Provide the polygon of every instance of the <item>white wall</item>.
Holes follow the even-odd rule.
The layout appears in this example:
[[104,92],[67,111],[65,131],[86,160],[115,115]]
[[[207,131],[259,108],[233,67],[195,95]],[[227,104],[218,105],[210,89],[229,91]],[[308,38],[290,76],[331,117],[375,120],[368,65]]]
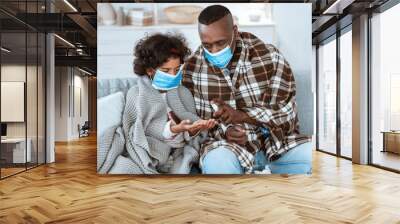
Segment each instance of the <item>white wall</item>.
[[55,141],[66,141],[68,138],[68,126],[67,122],[68,114],[68,87],[70,83],[68,73],[68,67],[56,67],[55,70]]
[[1,81],[1,108],[5,108],[1,110],[1,122],[24,122],[24,111],[25,104],[24,106],[25,98],[25,82],[7,82]]
[[290,63],[292,69],[301,75],[311,77],[312,38],[311,15],[311,3],[306,4],[302,3],[277,3],[273,4],[272,13],[273,17],[272,17],[276,27],[276,34],[279,45],[279,49]]
[[[87,76],[81,76],[82,73],[79,72],[78,75],[76,74],[77,70],[75,70],[74,81],[75,90],[74,91],[75,96],[72,96],[75,102],[74,101],[75,107],[74,105],[72,116],[73,116],[71,120],[71,128],[72,126],[71,132],[72,138],[77,138],[79,137],[79,133],[77,128],[78,124],[81,126],[83,125],[85,121],[88,121],[88,80]],[[77,97],[79,93],[78,94],[77,90],[80,90],[80,99]],[[80,103],[81,109],[81,113],[79,110],[79,105]],[[78,100],[82,101],[79,103]]]
[[[1,68],[1,81],[18,81],[25,82],[26,69],[30,70],[30,67],[26,68],[25,65],[11,64],[7,65],[2,65]],[[12,123],[7,123],[7,133],[8,137],[25,137],[25,122],[10,122]],[[1,110],[7,110],[7,108],[1,108]]]
[[314,133],[314,123],[313,119],[314,109],[314,102],[315,92],[312,86],[312,31],[311,22],[312,20],[311,3],[278,3],[273,4],[272,13],[273,22],[275,23],[277,39],[279,45],[278,47],[281,52],[289,63],[295,76],[297,88],[297,101],[299,113],[300,125],[300,129],[302,133],[310,134]]
[[[8,82],[6,81],[15,82],[24,82],[26,86],[26,108],[25,106],[24,101],[19,109],[8,107],[2,107],[1,110],[8,113],[18,113],[11,110],[21,110],[18,112],[22,114],[23,117],[26,111],[27,119],[22,118],[22,122],[6,122],[7,126],[7,137],[12,138],[24,138],[25,134],[29,140],[31,151],[32,161],[36,162],[36,158],[38,158],[40,163],[44,163],[44,153],[45,147],[44,136],[45,132],[44,128],[45,122],[44,109],[44,79],[43,81],[44,75],[40,66],[36,66],[14,63],[10,64],[6,63],[1,66],[1,81]],[[20,94],[24,94],[24,89],[20,89]],[[2,98],[7,97],[7,95],[2,95]]]
[[[78,137],[78,124],[83,125],[88,119],[88,78],[85,76],[77,69],[69,67],[56,67],[55,96],[55,141],[67,141],[79,138]],[[77,96],[79,88],[81,92],[81,101],[80,105],[82,106],[82,114],[79,113],[79,108],[75,106],[79,104]]]
[[[4,81],[19,81],[23,82],[27,81],[25,79],[26,69],[25,65],[11,64],[7,65],[2,65],[1,68],[1,80]],[[7,123],[7,137],[25,137],[25,129],[26,125],[25,122],[9,122],[11,123]],[[1,110],[5,110],[8,108],[1,108]]]
[[[14,64],[7,64],[1,66],[1,81],[9,81],[26,82],[25,77],[28,71],[28,79],[30,87],[32,86],[36,86],[36,80],[31,80],[30,74],[36,74],[36,67],[27,65],[29,66]],[[28,127],[28,137],[34,130],[36,134],[36,122],[37,118],[36,112],[37,103],[36,92],[36,88],[27,88],[27,106],[30,107],[27,111]],[[26,122],[7,122],[8,126],[7,129],[7,133],[8,137],[25,137],[25,130]],[[1,108],[1,110],[8,110],[8,108]],[[21,109],[24,110],[24,108]]]

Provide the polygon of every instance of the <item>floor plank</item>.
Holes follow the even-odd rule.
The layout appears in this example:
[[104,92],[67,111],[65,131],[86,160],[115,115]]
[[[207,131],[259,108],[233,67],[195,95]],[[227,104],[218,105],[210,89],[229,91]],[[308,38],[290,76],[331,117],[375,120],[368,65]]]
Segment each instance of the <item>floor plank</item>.
[[267,176],[248,176],[206,177],[202,176],[180,177],[173,176],[151,177],[121,175],[107,176],[96,174],[96,137],[89,137],[81,140],[67,143],[58,143],[56,147],[56,163],[42,166],[0,181],[0,223],[400,223],[400,175],[369,166],[354,165],[349,161],[318,152],[314,152],[313,174],[309,176],[298,175],[292,176],[271,175]]
[[397,170],[400,170],[400,154],[398,154],[390,152],[382,152],[378,150],[375,150],[373,153],[373,163],[379,165],[386,167]]

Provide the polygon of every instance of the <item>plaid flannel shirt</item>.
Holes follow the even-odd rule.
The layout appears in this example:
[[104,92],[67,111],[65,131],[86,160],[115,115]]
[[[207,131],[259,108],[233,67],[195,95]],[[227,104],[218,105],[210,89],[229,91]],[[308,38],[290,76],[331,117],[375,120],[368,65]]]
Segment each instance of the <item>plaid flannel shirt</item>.
[[[248,140],[245,147],[225,141],[225,134],[220,125],[209,131],[209,141],[203,144],[201,152],[202,157],[209,151],[223,145],[235,153],[243,167],[250,171],[253,165],[253,156],[256,151],[265,149],[266,156],[270,161],[294,147],[310,140],[308,136],[300,135],[295,99],[296,91],[294,76],[289,65],[277,48],[272,45],[264,43],[254,35],[244,32],[239,32],[233,57],[227,69],[219,69],[208,62],[203,56],[203,49],[201,45],[197,50],[186,62],[183,69],[183,83],[193,94],[198,115],[204,119],[211,119],[213,111],[210,101],[215,98],[220,98],[234,109],[243,111],[258,122],[259,126],[244,124]],[[261,127],[268,128],[270,133],[269,138],[264,138]]]

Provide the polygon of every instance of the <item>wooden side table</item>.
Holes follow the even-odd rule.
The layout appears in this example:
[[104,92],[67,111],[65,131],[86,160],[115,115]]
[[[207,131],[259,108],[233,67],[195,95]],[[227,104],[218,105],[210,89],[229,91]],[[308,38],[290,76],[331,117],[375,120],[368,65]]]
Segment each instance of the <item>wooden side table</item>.
[[380,133],[383,133],[383,148],[382,152],[389,152],[393,153],[400,154],[400,131],[384,131]]

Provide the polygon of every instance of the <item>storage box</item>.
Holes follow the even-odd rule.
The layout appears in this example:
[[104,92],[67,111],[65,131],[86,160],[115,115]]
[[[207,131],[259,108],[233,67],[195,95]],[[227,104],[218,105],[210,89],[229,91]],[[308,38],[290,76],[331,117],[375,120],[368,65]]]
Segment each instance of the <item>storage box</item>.
[[128,11],[127,21],[129,25],[146,26],[152,25],[154,23],[154,19],[153,12],[148,10],[142,9],[132,9]]

